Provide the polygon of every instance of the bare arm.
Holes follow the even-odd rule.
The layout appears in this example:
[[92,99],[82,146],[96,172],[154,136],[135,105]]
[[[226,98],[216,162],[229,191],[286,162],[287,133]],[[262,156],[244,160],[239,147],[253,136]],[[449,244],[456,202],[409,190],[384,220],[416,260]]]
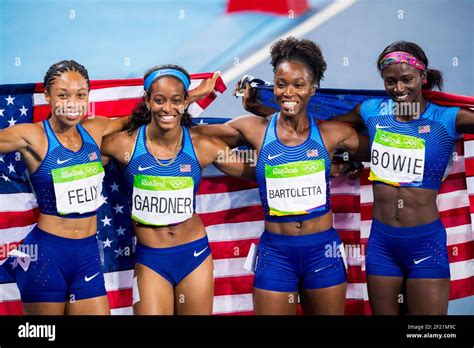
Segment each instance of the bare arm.
[[0,133],[0,153],[6,153],[16,151],[20,151],[26,149],[33,142],[34,138],[34,134],[37,133],[37,126],[33,124],[20,124],[1,130]]
[[361,128],[365,126],[360,114],[360,108],[361,104],[359,104],[348,113],[336,116],[331,120],[348,123],[357,127],[357,128]]
[[466,109],[460,109],[457,114],[456,121],[456,131],[461,134],[467,133],[469,134],[473,134],[474,132],[474,111]]
[[114,118],[110,118],[101,116],[94,116],[87,119],[83,121],[82,125],[86,127],[91,127],[91,131],[96,131],[104,137],[113,133],[124,131],[128,122],[130,118],[126,116]]
[[370,144],[368,136],[358,134],[354,128],[344,123],[336,121],[327,121],[319,123],[319,126],[324,139],[325,144],[328,146],[328,151],[332,152],[337,148],[341,148],[347,150],[352,155],[354,160],[363,161],[370,161]]
[[104,138],[101,148],[101,152],[103,157],[103,163],[107,164],[109,160],[113,158],[118,161],[122,165],[126,165],[131,158],[133,147],[135,142],[136,134],[130,136],[125,130],[124,132],[116,133],[110,135]]
[[213,78],[205,79],[203,80],[198,87],[189,92],[189,94],[188,98],[190,104],[199,100],[210,94],[214,89],[216,82],[220,75],[220,72],[215,72],[212,77]]
[[223,124],[201,125],[192,128],[199,134],[220,138],[231,148],[243,145],[250,145],[255,148],[255,145],[251,143],[254,137],[253,134],[255,130],[261,127],[266,128],[266,119],[251,115],[247,115],[243,116],[237,117]]
[[195,147],[199,161],[202,167],[205,167],[212,163],[220,170],[226,174],[232,176],[249,180],[255,180],[253,163],[243,156],[239,156],[238,151],[232,151],[220,138],[199,135],[194,138]]

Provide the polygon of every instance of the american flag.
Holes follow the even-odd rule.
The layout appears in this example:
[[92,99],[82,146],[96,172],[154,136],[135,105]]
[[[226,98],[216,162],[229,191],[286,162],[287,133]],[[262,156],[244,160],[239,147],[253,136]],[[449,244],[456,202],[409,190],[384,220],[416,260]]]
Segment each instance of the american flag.
[[[197,196],[197,210],[207,229],[214,261],[215,292],[213,313],[222,315],[253,314],[252,293],[253,274],[243,268],[251,243],[257,243],[263,229],[263,213],[256,183],[228,177],[212,167],[206,169]],[[474,176],[474,138],[467,137],[458,141],[458,160],[454,162],[451,173],[442,186],[438,200],[442,218],[447,228],[452,277],[451,288],[451,299],[474,295],[473,259],[474,255],[471,216],[474,212],[474,182],[469,179]],[[107,190],[106,203],[98,215],[98,239],[104,264],[106,285],[113,314],[131,314],[134,242],[129,211],[117,165],[112,162],[106,169],[105,186]],[[348,266],[348,286],[346,306],[346,314],[369,314],[364,261],[364,251],[370,229],[372,202],[372,191],[366,170],[360,181],[351,181],[344,177],[334,178],[331,183],[331,201],[334,213],[334,224],[346,246]],[[31,192],[19,156],[11,153],[0,157],[0,232],[0,245],[14,244],[20,242],[32,228],[38,216],[35,199]],[[0,116],[0,127],[8,127],[10,123],[29,122],[42,119],[47,115],[48,110],[42,97],[40,84],[0,86]],[[95,114],[107,116],[127,115],[142,95],[141,79],[132,80],[96,81],[92,82],[91,101],[95,103]],[[19,292],[12,278],[3,272],[0,276],[0,314],[21,314]],[[214,95],[193,106],[193,116],[207,106],[217,95],[226,89],[220,82]],[[209,75],[192,75],[195,85]],[[6,106],[8,96],[15,99]]]
[[426,125],[418,127],[418,132],[419,134],[428,133],[430,132],[430,125]]
[[307,157],[317,157],[318,155],[318,151],[317,149],[313,149],[311,150],[307,150]]

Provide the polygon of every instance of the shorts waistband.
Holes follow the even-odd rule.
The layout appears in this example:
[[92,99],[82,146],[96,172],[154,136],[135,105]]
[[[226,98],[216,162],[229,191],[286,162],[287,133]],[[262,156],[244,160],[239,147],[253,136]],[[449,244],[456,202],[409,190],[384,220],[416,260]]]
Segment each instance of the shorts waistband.
[[33,230],[30,232],[33,238],[37,239],[38,241],[42,241],[48,243],[64,247],[69,247],[78,248],[83,246],[92,245],[97,245],[97,238],[96,234],[92,235],[88,237],[79,239],[67,238],[61,237],[42,230],[39,227],[35,226]]
[[335,237],[339,238],[337,231],[333,228],[326,229],[327,230],[306,235],[297,236],[293,236],[278,234],[265,230],[261,236],[260,241],[272,243],[276,244],[280,244],[292,246],[307,246],[307,245],[323,243],[329,241],[333,241]]
[[169,254],[187,250],[196,248],[198,246],[209,243],[207,234],[206,236],[194,241],[180,245],[175,246],[171,247],[159,248],[150,247],[137,242],[136,251],[140,250],[146,252],[151,252],[157,254]]
[[424,236],[431,235],[436,233],[440,230],[445,230],[444,226],[440,219],[438,219],[430,223],[417,226],[403,227],[396,227],[387,225],[376,219],[373,219],[372,224],[372,230],[388,235],[392,237],[404,238],[418,236]]

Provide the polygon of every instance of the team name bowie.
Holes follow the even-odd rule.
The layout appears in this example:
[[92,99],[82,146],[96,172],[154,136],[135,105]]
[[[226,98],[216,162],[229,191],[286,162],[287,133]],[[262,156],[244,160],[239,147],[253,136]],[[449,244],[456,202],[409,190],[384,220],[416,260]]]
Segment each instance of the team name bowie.
[[[422,172],[424,164],[424,160],[420,158],[416,158],[393,152],[379,151],[379,149],[373,148],[372,150],[371,163],[375,166],[380,165],[382,168],[416,175],[422,175]],[[381,140],[388,143],[399,145],[403,144],[409,147],[412,147],[416,145],[414,141],[410,139],[401,139],[381,134]]]
[[[134,207],[137,211],[141,211],[165,214],[181,214],[192,213],[192,199],[188,197],[157,197],[153,195],[142,195],[138,193],[134,195],[133,200]],[[148,186],[165,188],[166,184],[163,182],[157,182],[144,179],[140,182],[142,186]]]
[[25,322],[27,323],[23,325],[19,325],[18,330],[18,337],[23,338],[48,338],[48,341],[55,341],[55,325],[41,325],[29,324],[29,322]]

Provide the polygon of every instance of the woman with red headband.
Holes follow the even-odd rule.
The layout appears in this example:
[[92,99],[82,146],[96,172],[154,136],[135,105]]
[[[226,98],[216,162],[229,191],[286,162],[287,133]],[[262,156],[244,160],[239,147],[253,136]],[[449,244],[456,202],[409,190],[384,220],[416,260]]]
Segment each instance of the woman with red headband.
[[[416,43],[397,41],[385,48],[377,60],[378,66],[389,98],[377,98],[364,101],[347,114],[337,117],[337,120],[368,127],[371,145],[371,159],[369,180],[373,181],[373,220],[366,253],[366,265],[369,300],[373,314],[398,314],[402,285],[406,282],[406,298],[409,314],[447,314],[449,298],[450,274],[445,228],[440,219],[436,202],[437,194],[459,133],[474,133],[474,112],[456,107],[444,107],[428,102],[422,95],[421,90],[442,89],[442,72],[428,68],[428,60],[423,50]],[[274,111],[250,101],[244,101],[247,110],[263,115]]]

